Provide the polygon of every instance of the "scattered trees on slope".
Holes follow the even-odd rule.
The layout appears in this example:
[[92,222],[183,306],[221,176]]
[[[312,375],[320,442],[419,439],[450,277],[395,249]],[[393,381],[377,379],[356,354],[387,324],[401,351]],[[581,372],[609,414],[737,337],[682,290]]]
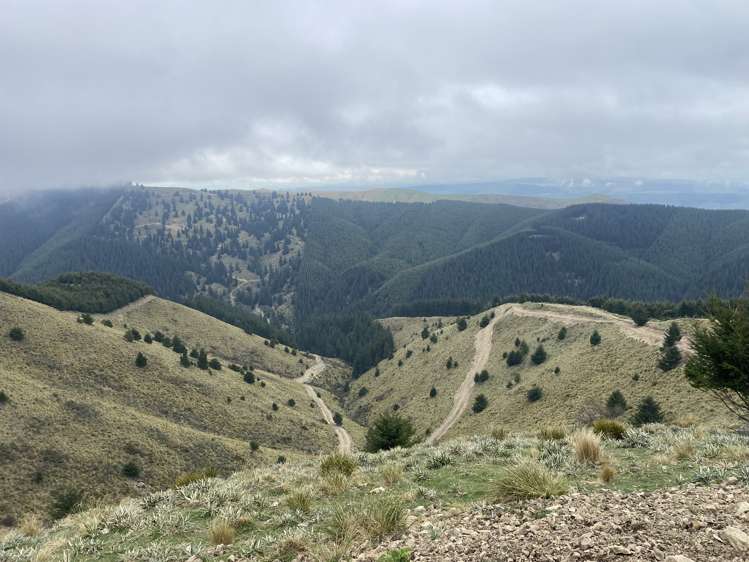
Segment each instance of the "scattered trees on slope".
[[387,450],[397,447],[408,447],[411,445],[413,436],[415,431],[410,420],[395,413],[385,413],[376,419],[367,432],[366,437],[365,449],[369,452],[376,452],[382,450]]

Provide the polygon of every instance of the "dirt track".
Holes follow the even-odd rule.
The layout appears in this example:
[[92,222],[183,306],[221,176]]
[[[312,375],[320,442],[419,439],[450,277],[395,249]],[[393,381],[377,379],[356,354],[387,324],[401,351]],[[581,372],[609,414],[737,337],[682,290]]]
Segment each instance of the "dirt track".
[[[564,311],[560,311],[554,304],[545,304],[543,309],[539,308],[528,308],[515,304],[508,304],[509,312],[515,316],[536,317],[559,321],[566,324],[575,324],[581,322],[608,324],[616,326],[625,336],[653,346],[659,346],[663,343],[664,334],[663,330],[646,324],[640,327],[635,326],[631,319],[594,308],[585,306],[574,306],[564,305]],[[687,338],[682,338],[678,345],[682,354],[691,352]]]
[[[664,335],[663,330],[647,325],[639,327],[635,326],[631,319],[590,307],[565,305],[563,310],[552,304],[541,305],[537,308],[528,308],[518,304],[506,304],[494,309],[495,316],[488,325],[476,334],[474,357],[464,379],[454,396],[453,408],[435,431],[427,438],[426,443],[433,444],[440,440],[460,418],[468,407],[474,384],[474,374],[484,369],[491,352],[493,330],[497,321],[508,315],[523,317],[537,317],[572,325],[582,322],[615,325],[625,336],[653,346],[661,346]],[[678,346],[684,356],[690,352],[688,338],[682,338]]]
[[502,316],[506,315],[509,309],[505,306],[494,309],[495,316],[486,327],[482,328],[475,336],[475,352],[472,363],[467,371],[466,375],[454,397],[452,410],[435,431],[427,438],[426,443],[433,444],[440,440],[452,427],[467,409],[474,384],[474,374],[484,369],[489,358],[492,346],[492,338],[495,324]]
[[320,356],[316,356],[316,360],[315,364],[308,368],[302,376],[292,380],[305,386],[306,392],[319,408],[326,422],[333,427],[335,433],[339,444],[339,451],[346,454],[350,454],[353,448],[352,439],[346,429],[341,426],[336,425],[333,419],[333,413],[321,398],[317,395],[317,391],[309,384],[312,378],[323,371],[327,366]]

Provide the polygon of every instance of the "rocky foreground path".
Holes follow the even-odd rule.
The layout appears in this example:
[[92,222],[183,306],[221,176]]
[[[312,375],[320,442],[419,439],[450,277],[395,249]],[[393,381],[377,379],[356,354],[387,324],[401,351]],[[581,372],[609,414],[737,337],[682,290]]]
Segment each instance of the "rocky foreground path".
[[577,493],[562,497],[473,508],[463,513],[417,508],[409,518],[410,527],[403,536],[360,555],[358,560],[375,560],[383,553],[396,548],[409,548],[414,561],[598,561],[633,562],[637,561],[692,562],[749,560],[749,488],[734,481],[723,485],[705,487],[692,484],[648,493],[624,493],[605,491],[588,494]]

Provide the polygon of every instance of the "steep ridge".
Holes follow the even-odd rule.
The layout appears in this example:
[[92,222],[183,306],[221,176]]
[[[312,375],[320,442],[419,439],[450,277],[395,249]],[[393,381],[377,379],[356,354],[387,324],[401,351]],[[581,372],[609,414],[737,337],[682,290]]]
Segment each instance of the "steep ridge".
[[[98,316],[93,326],[77,321],[77,314],[59,311],[38,303],[0,292],[0,388],[8,399],[0,405],[0,444],[4,477],[0,483],[0,515],[18,515],[30,509],[44,514],[57,495],[71,489],[85,490],[89,500],[137,494],[149,489],[172,485],[177,474],[211,466],[224,475],[244,466],[274,462],[279,455],[289,458],[333,450],[336,443],[305,389],[288,378],[269,373],[279,366],[287,366],[288,375],[298,373],[300,357],[263,344],[262,340],[213,319],[194,322],[193,310],[156,298],[146,298],[111,315]],[[184,327],[192,323],[202,342],[223,365],[221,370],[181,367],[179,354],[157,343],[125,342],[125,322],[145,334],[152,327],[133,322],[141,311],[154,310],[169,310],[167,327]],[[240,374],[228,369],[229,362],[246,356],[257,365],[255,384],[247,384]],[[22,342],[7,337],[11,327],[21,327],[26,335]],[[138,468],[136,477],[124,475],[123,467],[130,462]],[[176,329],[164,334],[181,337],[191,349],[194,343]],[[147,365],[139,368],[134,362],[139,352],[145,356]],[[248,442],[255,441],[261,448],[253,453]],[[355,423],[347,419],[344,424],[354,429]],[[112,328],[101,323],[104,319],[112,322]]]

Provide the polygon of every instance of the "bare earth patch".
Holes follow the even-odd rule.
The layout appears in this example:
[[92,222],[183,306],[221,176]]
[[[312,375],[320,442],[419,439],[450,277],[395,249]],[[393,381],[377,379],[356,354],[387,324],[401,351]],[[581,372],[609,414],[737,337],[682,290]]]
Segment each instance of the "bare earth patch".
[[359,556],[359,560],[375,560],[383,553],[395,548],[410,548],[414,561],[429,560],[598,561],[664,561],[670,556],[682,555],[694,561],[736,561],[749,559],[749,542],[742,547],[735,537],[749,531],[749,489],[730,481],[722,486],[701,487],[693,484],[649,493],[626,493],[603,491],[589,495],[577,494],[556,498],[475,508],[460,514],[426,513],[426,517],[413,522],[405,536]]

